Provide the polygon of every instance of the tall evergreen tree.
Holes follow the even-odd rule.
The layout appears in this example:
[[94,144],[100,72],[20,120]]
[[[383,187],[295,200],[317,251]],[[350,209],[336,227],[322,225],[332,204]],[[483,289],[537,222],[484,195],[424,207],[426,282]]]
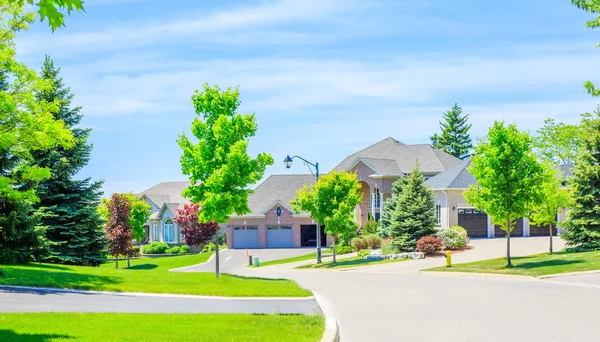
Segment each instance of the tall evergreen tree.
[[105,262],[106,239],[104,237],[103,223],[97,209],[102,194],[101,190],[102,182],[98,181],[92,182],[90,178],[78,181],[73,177],[89,162],[92,145],[87,142],[91,130],[77,127],[83,117],[80,113],[81,107],[71,107],[73,95],[59,76],[60,68],[55,67],[51,58],[46,56],[40,77],[53,83],[54,87],[37,93],[37,100],[57,104],[59,108],[52,113],[57,120],[62,120],[67,128],[71,131],[76,141],[72,148],[66,149],[59,147],[33,152],[33,163],[38,166],[49,168],[52,174],[50,178],[41,182],[37,192],[41,202],[37,205],[41,220],[41,224],[46,227],[46,237],[49,241],[49,255],[43,260],[54,263],[95,266]]
[[568,231],[561,236],[566,240],[568,248],[579,250],[600,250],[600,105],[593,115],[589,114],[584,115],[581,127],[582,131],[579,150],[571,180],[573,203],[566,222],[562,224]]
[[462,108],[455,103],[450,110],[443,115],[443,121],[440,121],[440,126],[442,130],[441,135],[435,134],[430,137],[433,146],[442,150],[460,159],[465,159],[470,155],[472,148],[472,142],[469,133],[468,133],[472,125],[467,123],[469,115],[467,114],[462,115]]
[[394,214],[396,210],[398,200],[402,192],[402,190],[408,178],[406,177],[401,177],[392,184],[392,198],[387,199],[384,203],[384,208],[383,212],[380,217],[379,224],[377,230],[377,234],[382,238],[390,238],[390,231],[392,224],[394,220]]
[[433,191],[425,184],[425,180],[419,169],[419,164],[417,163],[411,174],[407,176],[402,186],[401,192],[395,204],[395,209],[391,216],[391,222],[389,228],[390,236],[396,240],[392,244],[401,250],[410,251],[415,250],[417,241],[423,236],[432,235],[436,232],[435,201]]

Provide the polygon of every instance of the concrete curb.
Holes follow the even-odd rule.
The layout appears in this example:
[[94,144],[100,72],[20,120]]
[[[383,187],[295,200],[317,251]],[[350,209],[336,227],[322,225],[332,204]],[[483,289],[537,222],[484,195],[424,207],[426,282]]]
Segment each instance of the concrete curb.
[[321,309],[325,318],[325,330],[321,342],[337,342],[340,340],[339,327],[336,319],[328,303],[323,296],[313,291],[314,298]]
[[450,271],[446,272],[440,271],[417,271],[412,274],[418,274],[440,276],[455,276],[467,278],[500,279],[512,279],[531,280],[535,280],[537,277],[522,275],[504,274],[486,273],[464,272],[456,272]]
[[0,285],[0,290],[28,290],[41,293],[46,292],[63,293],[101,295],[127,296],[146,297],[157,297],[178,298],[201,299],[209,299],[239,301],[249,300],[266,301],[280,300],[293,301],[300,301],[316,299],[314,296],[302,297],[234,297],[212,296],[178,294],[156,293],[121,292],[99,291],[78,290],[68,289],[37,287],[22,286]]
[[584,275],[599,274],[600,270],[592,270],[590,271],[582,271],[576,272],[562,273],[546,275],[536,277],[539,279],[547,279],[563,277],[575,276]]
[[[206,264],[210,262],[214,259],[216,254],[214,254],[210,256],[208,260],[202,263],[194,265],[177,268],[171,269],[169,269],[169,272],[178,272],[185,269],[195,267]],[[220,250],[219,249],[219,253],[222,253],[228,250],[227,247],[226,249]]]

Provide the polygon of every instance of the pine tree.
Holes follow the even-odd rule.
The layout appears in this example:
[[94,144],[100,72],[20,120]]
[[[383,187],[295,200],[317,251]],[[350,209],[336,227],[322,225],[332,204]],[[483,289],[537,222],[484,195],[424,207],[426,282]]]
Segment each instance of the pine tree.
[[411,174],[403,182],[401,191],[395,204],[395,209],[391,214],[391,221],[389,227],[390,236],[396,240],[392,244],[401,250],[411,251],[416,249],[416,244],[419,239],[424,236],[432,235],[436,232],[435,201],[433,191],[425,184],[425,180],[419,169],[418,162]]
[[52,81],[54,88],[36,93],[38,101],[58,102],[59,108],[53,114],[57,120],[62,120],[77,140],[71,149],[55,148],[33,152],[33,164],[51,169],[51,178],[41,181],[37,192],[41,202],[37,206],[43,224],[46,228],[46,237],[49,241],[49,255],[43,260],[47,262],[77,265],[90,265],[97,266],[105,261],[106,240],[104,236],[103,223],[97,209],[102,194],[101,190],[102,182],[93,182],[88,178],[79,181],[72,178],[89,162],[92,145],[87,142],[91,129],[83,129],[77,127],[83,117],[80,113],[81,107],[71,107],[73,95],[59,76],[60,68],[56,68],[51,58],[47,56],[42,67],[41,78]]
[[397,206],[397,202],[404,186],[408,178],[406,177],[401,177],[392,184],[392,198],[387,199],[384,203],[384,209],[379,221],[379,225],[377,229],[377,234],[382,238],[389,238],[394,215]]
[[562,224],[568,231],[560,236],[565,239],[569,248],[575,250],[600,250],[600,105],[594,114],[585,114],[582,123],[582,131],[580,145],[573,172],[570,182],[573,190],[572,196],[573,200],[572,207],[569,212],[567,221]]
[[433,146],[446,152],[460,159],[464,159],[468,157],[472,149],[472,142],[469,133],[468,133],[472,125],[467,123],[469,116],[468,114],[462,114],[462,108],[455,103],[450,110],[443,115],[443,121],[439,121],[442,131],[441,135],[435,134],[430,137]]

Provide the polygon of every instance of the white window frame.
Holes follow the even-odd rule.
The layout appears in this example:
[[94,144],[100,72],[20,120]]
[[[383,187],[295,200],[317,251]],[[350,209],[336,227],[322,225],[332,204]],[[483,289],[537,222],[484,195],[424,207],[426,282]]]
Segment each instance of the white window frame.
[[436,215],[437,224],[441,224],[441,205],[437,204],[436,206],[436,210],[435,217]]
[[175,235],[174,228],[174,224],[172,219],[166,219],[163,224],[163,238],[164,242],[176,242],[174,241]]
[[375,190],[371,198],[371,207],[377,208],[381,208],[381,200],[379,188],[375,188]]
[[152,241],[154,242],[158,242],[160,240],[159,237],[159,233],[158,224],[157,222],[153,222],[153,229],[152,233],[153,233]]

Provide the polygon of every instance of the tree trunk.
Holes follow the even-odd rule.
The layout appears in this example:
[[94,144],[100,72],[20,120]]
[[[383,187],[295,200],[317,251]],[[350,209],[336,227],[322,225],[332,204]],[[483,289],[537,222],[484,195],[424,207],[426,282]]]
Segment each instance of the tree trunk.
[[128,251],[127,260],[127,268],[130,268],[130,259],[131,251]]
[[333,253],[333,262],[335,265],[336,261],[336,236],[334,235],[332,235]]
[[219,277],[220,270],[219,267],[219,240],[218,233],[217,231],[215,242],[216,241],[215,246],[216,244],[215,255],[215,273],[217,280]]
[[506,230],[507,236],[507,267],[512,267],[512,265],[510,253],[510,222],[511,222],[510,218],[508,219],[507,220],[507,226]]
[[117,269],[118,269],[118,265],[119,259],[117,254],[116,259],[116,264],[115,264]]
[[553,223],[549,224],[549,240],[550,238],[549,245],[549,253],[552,254],[553,254]]

